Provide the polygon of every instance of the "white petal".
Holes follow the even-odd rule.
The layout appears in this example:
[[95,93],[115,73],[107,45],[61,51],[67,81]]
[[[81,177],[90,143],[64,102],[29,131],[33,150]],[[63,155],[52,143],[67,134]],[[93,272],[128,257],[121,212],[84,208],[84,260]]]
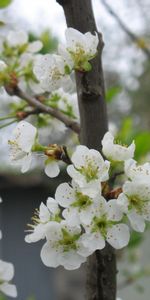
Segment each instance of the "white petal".
[[89,154],[89,150],[86,146],[80,145],[78,146],[77,146],[75,151],[72,156],[71,159],[76,168],[81,168],[85,163],[86,156],[85,158],[85,156]]
[[12,263],[10,263],[0,260],[0,273],[1,277],[0,280],[4,281],[8,281],[12,280],[12,279],[14,275],[14,267]]
[[34,53],[35,53],[41,50],[43,46],[43,45],[41,41],[35,41],[31,43],[30,42],[27,48],[27,51]]
[[40,256],[41,256],[41,259],[44,264],[45,265],[49,267],[51,267],[55,268],[59,266],[58,256],[58,252],[56,252],[56,249],[52,247],[50,242],[46,242],[42,248]]
[[59,256],[59,261],[62,266],[64,266],[65,269],[69,270],[73,270],[78,269],[81,265],[82,263],[86,261],[86,258],[82,256],[79,255],[76,251],[72,250],[73,251],[64,252],[60,253]]
[[128,211],[129,202],[127,196],[123,193],[121,193],[118,198],[117,201],[118,205],[119,205],[121,210],[123,211],[121,212],[127,213]]
[[13,47],[22,45],[27,43],[28,39],[28,36],[26,32],[22,30],[18,30],[20,31],[10,31],[7,36],[6,38],[9,45]]
[[61,232],[62,225],[60,223],[53,221],[52,221],[48,223],[46,227],[46,236],[47,240],[51,241],[51,242],[53,241],[57,241],[62,239],[63,238],[62,231]]
[[133,229],[138,232],[144,232],[145,226],[144,217],[136,213],[136,212],[132,210],[132,211],[127,214],[128,217],[130,221],[130,223]]
[[56,190],[55,197],[56,201],[63,207],[65,207],[65,208],[70,206],[75,200],[75,192],[71,186],[67,183],[63,183],[61,184],[60,184]]
[[45,224],[38,224],[34,229],[34,231],[27,235],[26,234],[25,241],[25,242],[29,243],[33,243],[45,238],[46,232],[46,228]]
[[21,149],[26,152],[30,152],[35,140],[35,138],[37,134],[37,130],[34,126],[29,123],[25,121],[20,121],[16,127],[13,132],[14,140],[16,140],[16,141]]
[[50,218],[50,214],[48,209],[46,205],[42,202],[40,205],[39,213],[39,217],[42,223],[43,222],[48,222]]
[[51,178],[57,177],[60,172],[59,166],[57,162],[55,161],[48,161],[50,162],[46,163],[45,170],[46,175]]
[[27,172],[30,168],[32,160],[32,153],[30,153],[26,155],[21,161],[22,164],[21,171],[23,173]]
[[54,199],[50,197],[48,197],[47,202],[47,206],[50,212],[55,215],[59,213],[60,211],[58,204],[55,199]]
[[63,213],[62,214],[64,218],[65,218],[67,222],[70,226],[73,225],[71,226],[76,226],[80,224],[80,220],[79,215],[76,209],[74,208],[67,208],[69,209],[64,209]]
[[10,284],[6,282],[7,283],[0,284],[0,291],[1,291],[6,295],[14,298],[17,297],[17,290],[15,285],[11,284]]
[[107,204],[108,209],[107,212],[107,216],[109,220],[120,221],[122,219],[123,215],[123,214],[119,205],[118,204],[118,200],[114,199],[112,200],[110,200]]
[[87,233],[83,234],[81,238],[83,245],[91,251],[92,254],[95,250],[99,249],[99,250],[104,248],[105,246],[105,241],[103,237],[99,232],[94,232],[96,233],[92,232],[94,233]]
[[108,229],[107,236],[107,241],[110,245],[116,249],[120,249],[124,247],[129,243],[130,235],[128,226],[124,224],[116,224],[118,225],[113,225],[112,228]]

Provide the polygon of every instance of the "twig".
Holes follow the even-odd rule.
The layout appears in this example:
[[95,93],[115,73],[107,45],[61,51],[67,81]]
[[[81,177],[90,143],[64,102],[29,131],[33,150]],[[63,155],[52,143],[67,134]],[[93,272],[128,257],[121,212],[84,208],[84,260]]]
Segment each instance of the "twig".
[[80,132],[80,128],[78,123],[73,120],[72,120],[69,118],[67,116],[57,109],[55,109],[45,105],[36,99],[36,98],[29,95],[24,92],[18,87],[16,87],[12,89],[12,86],[9,90],[9,86],[6,86],[5,88],[9,95],[15,95],[24,100],[31,106],[36,108],[39,111],[36,113],[41,112],[46,113],[51,115],[53,117],[64,123],[66,126],[67,127],[71,129],[78,134]]
[[114,10],[109,5],[105,0],[101,0],[102,4],[104,5],[106,9],[110,14],[112,16],[113,16],[122,29],[130,38],[135,44],[139,46],[139,47],[144,53],[148,58],[149,60],[150,58],[150,51],[147,47],[143,40],[140,39],[140,37],[136,36],[137,35],[133,33],[124,23]]
[[18,121],[19,120],[15,119],[14,120],[9,122],[2,125],[0,125],[0,129],[4,128]]

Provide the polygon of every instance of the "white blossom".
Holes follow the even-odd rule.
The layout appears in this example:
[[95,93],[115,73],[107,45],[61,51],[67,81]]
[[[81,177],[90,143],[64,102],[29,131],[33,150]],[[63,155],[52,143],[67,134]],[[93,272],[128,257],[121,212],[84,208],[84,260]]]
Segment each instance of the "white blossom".
[[90,196],[94,196],[99,193],[101,192],[101,182],[106,181],[108,178],[108,173],[110,164],[108,161],[104,161],[103,157],[101,155],[98,151],[93,149],[89,149],[85,146],[81,145],[79,145],[73,154],[71,159],[73,164],[67,167],[67,171],[71,178],[83,189],[83,193],[84,193]]
[[117,200],[118,206],[119,204],[122,210],[128,217],[132,227],[135,231],[142,232],[144,231],[145,227],[145,220],[150,221],[150,187],[149,180],[146,181],[145,178],[140,178],[140,180],[127,181],[123,186],[123,193],[120,194]]
[[29,170],[31,164],[32,156],[31,149],[32,151],[32,146],[34,145],[35,139],[37,135],[37,130],[34,126],[29,123],[25,121],[20,121],[22,122],[19,122],[15,129],[13,131],[11,140],[8,141],[10,150],[10,157],[12,164],[17,164],[21,165],[21,170],[23,173]]
[[13,279],[14,275],[14,267],[12,263],[10,263],[0,260],[0,291],[6,295],[12,297],[17,297],[17,291],[16,286],[10,283],[9,282]]
[[83,34],[77,30],[73,28],[68,28],[65,33],[66,37],[66,46],[62,45],[59,45],[59,52],[69,63],[72,68],[73,65],[75,69],[82,71],[84,70],[87,71],[90,69],[90,65],[88,62],[96,55],[97,51],[98,42],[99,42],[97,33],[96,32],[94,36],[89,32]]
[[7,37],[6,35],[6,40],[9,45],[9,46],[14,47],[20,46],[26,44],[28,41],[28,36],[26,32],[22,30],[18,30],[20,31],[9,31]]
[[48,54],[44,55],[38,55],[37,58],[34,63],[33,71],[36,77],[39,81],[41,86],[45,91],[50,92],[54,91],[55,90],[61,86],[65,88],[66,86],[70,85],[71,81],[70,76],[65,74],[65,69],[66,63],[64,59],[61,56],[52,54]]
[[50,222],[46,233],[47,242],[44,245],[41,251],[41,258],[44,264],[49,267],[57,267],[60,265],[64,266],[65,269],[69,270],[73,270],[79,268],[82,263],[86,261],[86,258],[91,252],[83,246],[80,236],[81,236],[81,228],[78,226],[70,226],[64,221],[60,222],[62,223],[54,222]]
[[132,180],[140,180],[140,178],[143,179],[147,180],[149,179],[150,181],[150,163],[146,163],[142,165],[137,165],[137,163],[134,159],[130,159],[125,162],[125,173],[128,178]]
[[28,230],[29,234],[25,236],[25,241],[28,243],[36,242],[40,240],[45,238],[46,234],[46,229],[49,223],[49,222],[59,220],[61,220],[59,216],[60,212],[60,210],[57,203],[53,198],[49,197],[47,200],[46,205],[42,202],[40,205],[39,211],[37,211],[35,215],[32,219],[33,219],[34,223],[33,225],[29,225],[31,228],[31,230]]
[[98,249],[103,249],[105,246],[106,241],[113,247],[116,249],[120,249],[124,247],[128,244],[130,236],[128,226],[122,223],[118,223],[122,218],[122,213],[117,203],[117,199],[113,199],[108,202],[103,198],[101,197],[100,201],[96,201],[98,202],[92,207],[92,211],[93,217],[91,223],[84,227],[86,231],[82,236],[82,241],[85,247],[89,249],[90,251],[94,251]]
[[128,147],[117,144],[114,142],[114,138],[112,134],[109,132],[107,132],[104,136],[102,142],[102,151],[104,155],[105,155],[107,159],[114,161],[125,161],[133,157],[135,149],[135,145],[134,142]]
[[92,211],[92,207],[95,201],[96,201],[100,200],[101,196],[102,195],[98,195],[95,197],[90,197],[82,192],[82,189],[74,182],[72,182],[72,186],[67,183],[64,183],[60,184],[56,190],[55,197],[56,201],[58,202],[60,206],[64,207],[65,209],[63,212],[63,216],[67,221],[68,223],[73,225],[84,224],[89,224],[93,216]]

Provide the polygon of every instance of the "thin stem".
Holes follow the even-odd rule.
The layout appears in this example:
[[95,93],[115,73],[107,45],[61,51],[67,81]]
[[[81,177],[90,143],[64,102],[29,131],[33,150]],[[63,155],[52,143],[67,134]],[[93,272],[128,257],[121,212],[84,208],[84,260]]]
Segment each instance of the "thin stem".
[[0,129],[4,128],[18,121],[19,120],[15,119],[13,121],[6,123],[0,126]]
[[6,120],[9,119],[13,119],[17,116],[15,115],[7,115],[9,116],[0,117],[0,121]]
[[149,60],[150,58],[150,52],[146,45],[146,44],[143,40],[130,30],[127,26],[121,19],[113,9],[105,0],[101,0],[103,5],[104,5],[106,9],[109,13],[110,15],[114,17],[114,18],[122,29],[130,38],[143,52],[147,57]]
[[66,126],[67,127],[73,130],[74,132],[79,133],[80,129],[79,124],[73,120],[68,117],[60,111],[51,107],[45,105],[39,101],[34,97],[31,96],[24,92],[18,87],[16,87],[12,89],[13,88],[8,86],[6,87],[5,88],[9,95],[15,95],[24,100],[31,106],[37,108],[39,112],[41,112],[49,114],[53,117],[64,123]]

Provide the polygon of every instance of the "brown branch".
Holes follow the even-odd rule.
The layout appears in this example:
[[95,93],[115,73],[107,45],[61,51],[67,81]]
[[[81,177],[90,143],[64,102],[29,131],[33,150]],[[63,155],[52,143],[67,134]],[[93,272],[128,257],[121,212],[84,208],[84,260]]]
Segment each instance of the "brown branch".
[[[101,140],[108,129],[107,116],[104,87],[103,73],[101,57],[103,46],[102,35],[99,33],[99,40],[98,55],[91,61],[92,67],[92,71],[83,73],[76,71],[76,76],[77,90],[81,123],[80,142],[90,148],[100,150],[101,146]],[[87,261],[87,271],[86,300],[116,300],[116,264],[115,251],[108,243],[103,251],[98,251],[89,257]],[[72,27],[83,33],[88,32],[88,31],[93,33],[97,32],[92,6],[91,0],[56,0],[63,7],[68,27]]]
[[139,37],[131,31],[121,19],[118,15],[113,9],[105,0],[101,0],[102,4],[104,5],[106,9],[109,13],[117,22],[122,29],[136,45],[140,46],[139,47],[147,57],[149,60],[150,58],[150,51],[145,44],[144,41],[141,41],[140,37]]
[[62,122],[69,128],[71,129],[78,134],[79,134],[80,130],[79,124],[73,120],[72,120],[63,113],[57,109],[47,106],[42,103],[35,98],[29,95],[22,91],[19,87],[15,86],[13,89],[8,86],[5,87],[5,88],[8,94],[13,95],[15,95],[24,100],[31,106],[36,108],[37,109],[33,112],[36,113],[40,113],[40,112],[48,114]]

